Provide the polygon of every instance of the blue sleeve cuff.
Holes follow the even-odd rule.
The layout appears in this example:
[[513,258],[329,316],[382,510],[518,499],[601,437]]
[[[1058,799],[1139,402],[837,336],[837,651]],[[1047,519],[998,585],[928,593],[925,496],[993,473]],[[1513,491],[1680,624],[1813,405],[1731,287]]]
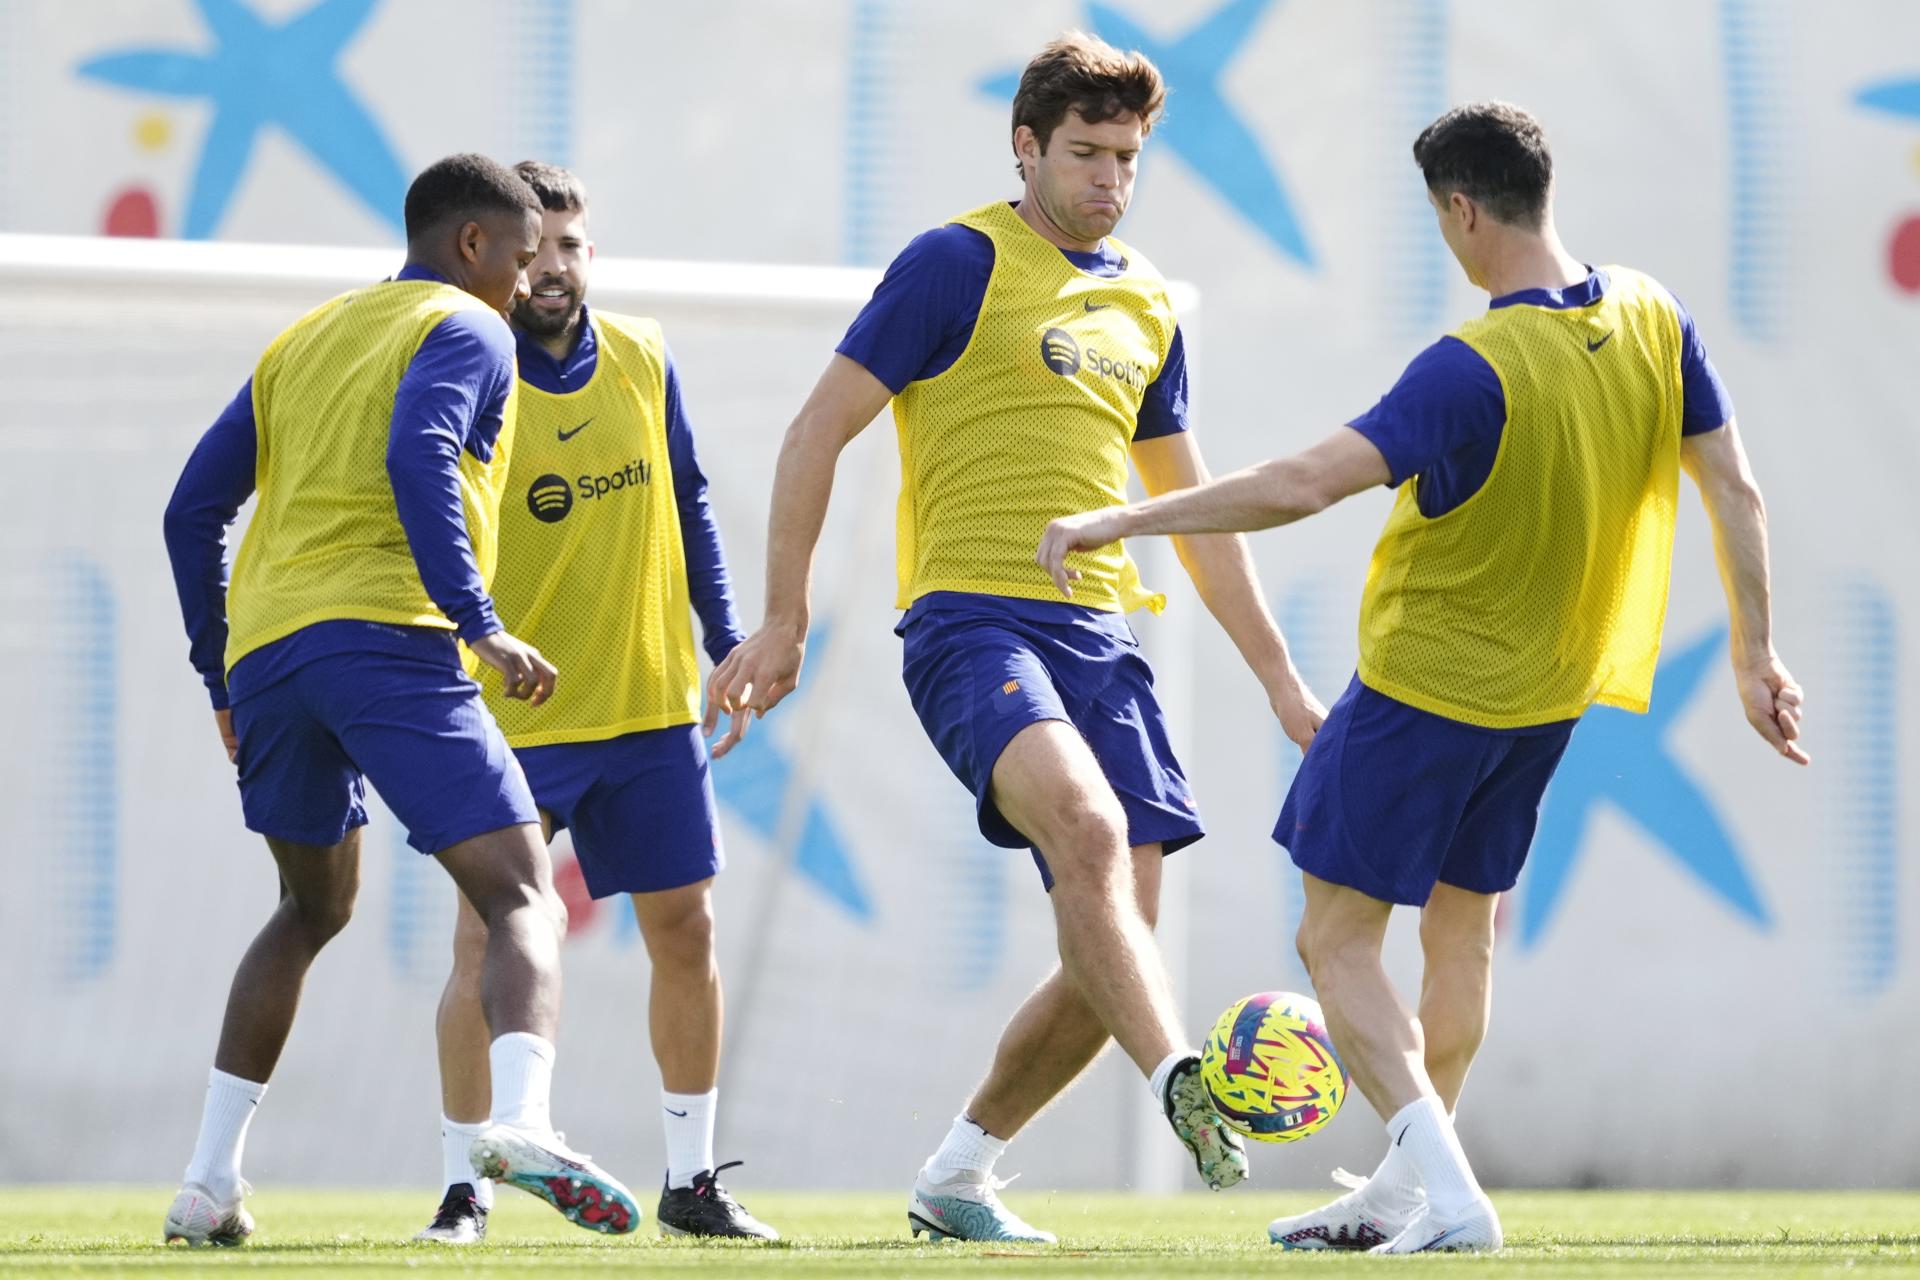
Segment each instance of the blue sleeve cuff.
[[490,598],[483,600],[466,614],[463,619],[456,620],[457,633],[461,640],[470,645],[488,636],[506,630],[497,615]]

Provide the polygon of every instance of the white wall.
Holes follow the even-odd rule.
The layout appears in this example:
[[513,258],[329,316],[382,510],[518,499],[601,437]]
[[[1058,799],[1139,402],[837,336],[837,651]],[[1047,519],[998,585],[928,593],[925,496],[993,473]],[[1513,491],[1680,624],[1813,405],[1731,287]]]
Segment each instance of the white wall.
[[[1595,713],[1550,794],[1534,865],[1508,904],[1494,1029],[1460,1118],[1488,1182],[1915,1184],[1920,1110],[1895,1104],[1919,1051],[1912,804],[1913,445],[1906,378],[1920,304],[1893,277],[1890,238],[1917,205],[1915,122],[1860,100],[1874,86],[1920,75],[1920,10],[1890,1],[1813,8],[1772,0],[1572,8],[1504,0],[1126,4],[1174,83],[1125,234],[1207,301],[1195,346],[1201,431],[1217,471],[1304,445],[1372,402],[1419,346],[1480,306],[1433,233],[1407,149],[1416,129],[1454,99],[1502,95],[1537,111],[1557,148],[1560,227],[1574,253],[1654,271],[1687,301],[1732,392],[1772,510],[1779,648],[1810,691],[1810,771],[1775,762],[1741,721],[1718,636],[1725,614],[1699,514],[1683,513],[1664,669],[1650,718]],[[180,460],[270,336],[308,301],[299,287],[97,285],[45,275],[0,289],[0,428],[11,484],[0,514],[0,643],[18,675],[0,741],[11,893],[0,895],[0,971],[18,1035],[0,1050],[0,1144],[18,1177],[167,1178],[186,1154],[228,974],[274,890],[263,852],[245,832],[180,637],[157,521]],[[882,261],[917,228],[1012,188],[1003,101],[981,90],[1056,29],[1097,19],[1078,3],[466,4],[378,4],[337,64],[406,173],[457,147],[567,159],[594,190],[594,231],[606,254],[774,262]],[[747,1184],[897,1185],[923,1155],[984,1065],[993,1030],[1047,963],[1049,919],[1024,858],[987,849],[899,690],[888,606],[893,465],[884,422],[849,452],[818,585],[833,635],[756,753],[722,769],[732,869],[722,884],[723,961],[737,992],[766,975],[732,1034],[722,1152],[752,1158]],[[251,1149],[257,1180],[429,1180],[434,1162],[430,1031],[446,895],[383,819],[372,836],[360,921],[323,961]],[[0,229],[91,234],[124,188],[150,189],[165,233],[184,231],[211,107],[79,77],[77,65],[126,46],[211,46],[187,0],[0,6]],[[1163,654],[1192,643],[1186,758],[1213,836],[1178,860],[1193,914],[1179,962],[1195,1032],[1239,993],[1306,981],[1291,953],[1296,878],[1267,837],[1292,758],[1233,652],[1176,581],[1175,615],[1139,625]],[[854,302],[749,318],[665,298],[641,276],[625,296],[668,323],[750,618],[773,449]],[[561,1123],[641,1184],[659,1158],[643,1024],[644,956],[606,912],[570,946]],[[1265,582],[1307,672],[1330,699],[1351,670],[1358,588],[1386,494],[1255,542]],[[392,228],[277,125],[261,133],[211,234],[233,240],[391,245]],[[1111,1062],[1017,1146],[1011,1164],[1045,1186],[1105,1185],[1159,1174],[1136,1156],[1143,1091]],[[1378,1132],[1360,1105],[1310,1146],[1257,1153],[1264,1185],[1302,1184],[1371,1158]],[[793,770],[826,827],[791,881],[768,875]],[[377,1139],[375,1170],[320,1140],[345,1124]],[[1251,141],[1204,172],[1185,156],[1230,135],[1229,110]],[[1398,971],[1413,979],[1411,930],[1394,937]],[[1237,48],[1210,14],[1249,19]],[[250,0],[276,23],[302,6]]]

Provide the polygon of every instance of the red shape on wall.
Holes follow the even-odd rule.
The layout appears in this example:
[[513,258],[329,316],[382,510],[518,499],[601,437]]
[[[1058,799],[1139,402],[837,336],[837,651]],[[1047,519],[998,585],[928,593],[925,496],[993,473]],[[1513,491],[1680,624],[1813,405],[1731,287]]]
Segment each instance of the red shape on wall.
[[114,197],[106,211],[102,231],[109,236],[154,238],[160,235],[157,205],[151,192],[141,187],[131,187],[123,190]]
[[1888,244],[1888,272],[1895,285],[1907,293],[1920,292],[1920,215],[1908,215],[1895,228]]

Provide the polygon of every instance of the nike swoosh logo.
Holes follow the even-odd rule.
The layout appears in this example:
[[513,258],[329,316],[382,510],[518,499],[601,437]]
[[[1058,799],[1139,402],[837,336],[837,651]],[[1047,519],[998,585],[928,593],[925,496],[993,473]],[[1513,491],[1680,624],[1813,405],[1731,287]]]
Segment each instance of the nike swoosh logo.
[[1084,301],[1084,309],[1089,313],[1110,308],[1114,304],[1108,303],[1097,303],[1090,299]]
[[1410,1123],[1402,1129],[1396,1140],[1394,1145],[1398,1146],[1403,1143],[1405,1135],[1411,1127]]
[[594,418],[589,418],[571,430],[558,430],[557,434],[559,442],[566,442],[582,431],[593,422]]
[[666,1113],[677,1117],[684,1118],[688,1115],[688,1111],[677,1111],[671,1108],[662,1107]]
[[1587,349],[1590,353],[1595,352],[1605,345],[1613,335],[1612,330],[1596,342],[1589,340],[1587,343]]

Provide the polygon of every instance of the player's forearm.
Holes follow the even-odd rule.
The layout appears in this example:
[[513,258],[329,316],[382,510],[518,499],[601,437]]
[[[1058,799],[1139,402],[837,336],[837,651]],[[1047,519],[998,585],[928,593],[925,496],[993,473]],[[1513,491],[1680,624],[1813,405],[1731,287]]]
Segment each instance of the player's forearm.
[[454,624],[461,638],[469,643],[503,629],[478,568],[461,500],[458,473],[458,447],[427,433],[407,435],[397,429],[390,442],[387,464],[397,514],[419,575],[430,599]]
[[683,551],[691,604],[701,623],[703,644],[711,660],[718,663],[744,638],[717,523],[704,487],[691,495],[677,495]]
[[1702,485],[1702,494],[1712,525],[1716,557],[1729,607],[1733,658],[1738,663],[1771,655],[1770,560],[1765,505],[1759,489],[1748,474]]
[[1285,640],[1269,609],[1243,538],[1236,534],[1195,534],[1175,536],[1174,546],[1201,599],[1235,645],[1270,697],[1276,696],[1290,681],[1297,681]]
[[803,637],[810,622],[810,593],[813,558],[829,506],[837,460],[844,441],[817,418],[804,411],[786,433],[777,462],[769,514],[764,625],[789,629]]
[[[164,538],[190,647],[190,661],[200,675],[216,711],[227,706],[224,654],[228,631],[225,607],[227,576],[225,533],[253,488],[257,444],[250,410],[243,415],[231,406],[197,444],[168,503],[163,520]],[[234,405],[247,403],[250,392],[244,388]]]
[[1122,536],[1250,532],[1284,525],[1317,512],[1329,504],[1297,458],[1270,460],[1201,485],[1170,492],[1120,509],[1116,514]]

